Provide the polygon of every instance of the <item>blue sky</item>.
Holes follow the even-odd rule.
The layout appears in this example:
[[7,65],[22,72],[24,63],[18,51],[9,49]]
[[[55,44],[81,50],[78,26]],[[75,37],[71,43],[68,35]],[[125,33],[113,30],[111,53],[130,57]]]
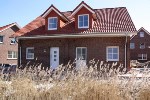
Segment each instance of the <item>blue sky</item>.
[[68,11],[72,10],[82,1],[84,1],[94,9],[104,8],[121,7],[127,7],[127,8],[134,23],[137,29],[137,30],[141,27],[143,27],[149,31],[150,33],[150,0],[0,0],[0,13],[1,11],[0,18],[0,26],[3,26],[10,23],[16,22],[22,27],[26,25],[28,23],[33,20],[40,15],[52,4],[61,11]]

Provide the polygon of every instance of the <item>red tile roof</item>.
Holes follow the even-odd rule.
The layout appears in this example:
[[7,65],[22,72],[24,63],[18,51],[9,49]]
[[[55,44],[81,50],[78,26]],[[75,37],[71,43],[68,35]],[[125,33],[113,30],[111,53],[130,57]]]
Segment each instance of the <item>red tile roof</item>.
[[13,23],[0,27],[0,32],[4,30],[14,24],[15,23]]
[[[83,34],[102,33],[109,32],[107,33],[122,32],[135,33],[136,31],[136,29],[128,12],[126,8],[124,7],[119,7],[115,8],[111,8],[97,9],[92,9],[94,10],[96,15],[96,19],[93,24],[93,27],[89,29],[83,30],[75,30],[75,23],[74,18],[71,17],[72,11],[64,12],[62,12],[67,18],[71,20],[71,21],[66,23],[59,31],[55,31],[54,34],[72,34],[76,33],[81,34],[79,33]],[[16,33],[14,36],[19,36],[23,35],[23,36],[40,35],[51,35],[51,32],[45,30],[45,21],[43,17],[40,16],[28,24]]]

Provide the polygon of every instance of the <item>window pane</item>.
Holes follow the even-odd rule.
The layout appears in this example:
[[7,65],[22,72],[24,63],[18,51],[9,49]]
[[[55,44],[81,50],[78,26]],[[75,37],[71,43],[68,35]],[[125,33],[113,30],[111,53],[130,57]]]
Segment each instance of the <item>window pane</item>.
[[83,48],[82,51],[82,55],[85,55],[86,53],[86,48]]
[[113,53],[118,53],[118,48],[113,48]]
[[82,60],[86,60],[86,55],[82,55]]
[[84,26],[88,26],[88,21],[84,21]]
[[53,23],[53,19],[51,19],[53,18],[49,19],[49,23]]
[[77,55],[81,55],[81,48],[77,48]]
[[32,54],[28,54],[27,57],[28,58],[33,58],[33,55]]
[[77,54],[77,60],[81,60],[82,58],[81,54]]
[[49,26],[49,29],[57,28],[57,18],[50,18],[49,21],[48,26],[49,24],[48,28]]
[[12,55],[8,55],[8,58],[12,58]]
[[83,22],[79,22],[79,27],[83,27]]
[[83,22],[83,16],[79,16],[79,22]]
[[135,48],[135,44],[134,43],[130,43],[130,49],[134,49]]
[[34,49],[28,49],[28,53],[34,53]]
[[57,24],[55,23],[57,23],[57,18],[53,18],[53,23]]
[[108,53],[112,53],[112,48],[108,48]]
[[88,21],[88,15],[84,15],[84,21]]
[[118,59],[118,54],[113,54],[113,59]]
[[140,37],[144,37],[144,32],[140,32]]
[[112,59],[112,57],[113,59],[112,54],[108,54],[108,59]]
[[53,26],[50,28],[56,28],[56,23],[51,25]]
[[0,36],[0,42],[3,42],[3,36]]
[[8,51],[8,54],[12,54],[12,52],[10,51]]

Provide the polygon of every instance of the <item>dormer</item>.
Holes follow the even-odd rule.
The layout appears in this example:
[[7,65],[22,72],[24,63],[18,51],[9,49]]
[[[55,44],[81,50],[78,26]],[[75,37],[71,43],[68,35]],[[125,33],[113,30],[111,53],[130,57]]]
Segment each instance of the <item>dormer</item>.
[[95,12],[89,5],[87,5],[83,0],[73,11],[71,15],[71,16],[75,18],[75,26],[76,30],[85,29],[92,28],[92,24],[94,19],[93,14],[94,16]]
[[43,19],[44,17],[45,19],[45,30],[52,31],[56,31],[60,29],[66,22],[69,22],[69,19],[63,14],[55,7],[52,5],[42,14]]

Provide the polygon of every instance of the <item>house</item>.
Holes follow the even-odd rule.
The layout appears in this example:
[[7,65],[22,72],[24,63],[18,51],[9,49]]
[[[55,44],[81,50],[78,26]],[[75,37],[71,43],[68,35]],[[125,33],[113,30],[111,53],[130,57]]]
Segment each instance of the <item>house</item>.
[[10,38],[11,34],[12,35],[20,29],[20,28],[17,23],[14,23],[0,27],[0,65],[3,64],[13,64],[17,65],[17,57],[18,45],[15,40],[15,38]]
[[62,12],[52,5],[41,15],[31,22],[29,23],[13,35],[18,37],[19,52],[18,65],[32,65],[40,63],[44,66],[49,67],[56,68],[60,64],[66,64],[70,61],[74,61],[76,58],[76,67],[82,62],[83,65],[88,65],[88,62],[94,58],[96,60],[104,61],[109,63],[116,62],[120,63],[124,65],[124,67],[129,67],[130,54],[130,50],[129,46],[130,42],[130,35],[136,35],[136,30],[131,18],[126,8],[124,7],[111,8],[95,9],[92,8],[83,1],[72,11]]
[[138,31],[137,35],[134,35],[132,36],[130,42],[131,40],[130,47],[130,52],[131,60],[138,60],[136,61],[143,62],[150,61],[150,34],[147,30],[142,27],[138,30]]

